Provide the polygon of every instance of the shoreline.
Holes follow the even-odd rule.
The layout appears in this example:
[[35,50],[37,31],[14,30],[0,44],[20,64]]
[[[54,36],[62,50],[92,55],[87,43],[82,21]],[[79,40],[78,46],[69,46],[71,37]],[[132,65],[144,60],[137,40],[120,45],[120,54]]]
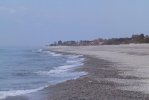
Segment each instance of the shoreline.
[[[53,52],[53,53],[65,55],[64,56],[66,55],[67,56],[77,57],[75,58],[79,60],[77,62],[81,64],[75,65],[77,67],[73,67],[68,70],[70,70],[69,74],[70,72],[74,73],[78,73],[78,76],[77,76],[73,78],[69,79],[56,83],[52,84],[48,84],[45,86],[43,86],[43,88],[37,91],[29,93],[19,95],[13,96],[8,96],[4,99],[0,99],[1,100],[45,100],[45,91],[47,87],[54,86],[58,84],[62,83],[68,80],[73,80],[78,78],[82,76],[88,74],[84,71],[78,71],[78,70],[82,65],[83,63],[84,65],[84,59],[85,59],[83,55],[72,54],[68,53]],[[35,97],[38,95],[42,95],[41,96],[40,98]],[[83,57],[83,61],[82,59]]]
[[[128,89],[125,90],[121,89],[127,87],[125,86],[131,87],[136,84],[126,84],[125,82],[121,82],[121,80],[125,80],[123,81],[129,80],[128,83],[132,80],[136,80],[136,83],[139,84],[138,81],[143,79],[142,77],[138,77],[132,74],[125,74],[128,69],[127,68],[127,67],[122,65],[122,62],[120,65],[119,61],[124,59],[122,58],[120,60],[116,61],[117,59],[112,60],[107,57],[104,58],[101,53],[106,53],[110,54],[112,52],[116,57],[123,57],[123,53],[117,52],[112,51],[114,50],[108,51],[100,51],[99,47],[76,47],[71,48],[67,47],[57,47],[53,49],[52,50],[52,51],[61,53],[70,54],[79,54],[83,55],[86,59],[85,64],[78,69],[75,70],[80,71],[84,71],[88,72],[88,75],[82,76],[79,78],[70,80],[54,85],[50,86],[39,92],[41,92],[44,97],[44,99],[39,99],[42,100],[145,100],[149,99],[149,94],[139,91],[133,91]],[[138,57],[138,53],[140,58],[140,52],[139,54],[138,51],[136,56],[134,56],[136,53],[132,52],[130,52],[134,54],[127,57]],[[17,99],[20,100],[30,100],[28,99]],[[7,99],[10,100],[18,100],[16,99]],[[94,51],[90,50],[90,49],[94,48],[92,49],[96,51]],[[143,58],[144,56],[141,55]],[[80,48],[80,50],[77,49]],[[105,55],[107,54],[102,54]]]
[[[148,48],[149,50],[149,45],[147,44],[140,44],[134,45],[136,44],[132,45],[112,45],[94,46],[63,46],[49,47],[50,50],[58,52],[62,52],[69,53],[85,55],[90,57],[93,58],[100,60],[102,59],[113,64],[113,67],[111,64],[111,67],[119,71],[119,72],[117,75],[117,77],[110,77],[105,78],[106,82],[111,82],[115,84],[122,85],[120,86],[116,86],[116,89],[125,93],[123,94],[131,94],[130,97],[132,97],[135,95],[135,100],[137,97],[137,100],[142,100],[149,99],[148,97],[149,93],[149,71],[148,65],[149,67],[149,63],[147,59],[149,59],[149,53]],[[133,100],[134,98],[133,98],[129,100]],[[96,71],[92,73],[94,73],[97,71],[95,70]],[[129,98],[125,99],[128,100],[128,99]]]
[[110,81],[104,79],[107,78],[116,78],[120,77],[118,74],[119,72],[120,71],[114,68],[113,67],[113,63],[106,61],[106,60],[89,57],[87,55],[87,60],[84,65],[79,70],[87,71],[90,74],[83,76],[80,77],[80,78],[73,80],[69,80],[65,82],[57,84],[58,85],[51,86],[46,89],[46,91],[52,90],[54,92],[51,92],[48,96],[46,100],[142,100],[149,99],[149,95],[139,92],[127,91],[116,89],[117,86],[124,86],[124,84],[120,84]]

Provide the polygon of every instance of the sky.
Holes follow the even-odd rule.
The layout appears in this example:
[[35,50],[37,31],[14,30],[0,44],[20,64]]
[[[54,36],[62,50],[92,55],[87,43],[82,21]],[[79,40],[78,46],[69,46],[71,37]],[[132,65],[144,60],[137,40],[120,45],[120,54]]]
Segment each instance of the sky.
[[149,6],[149,0],[0,0],[0,46],[11,46],[44,45],[51,42],[59,40],[74,40],[87,39],[104,38],[123,37],[127,37],[133,34],[137,33],[141,33],[148,34],[149,32],[149,10],[148,12]]

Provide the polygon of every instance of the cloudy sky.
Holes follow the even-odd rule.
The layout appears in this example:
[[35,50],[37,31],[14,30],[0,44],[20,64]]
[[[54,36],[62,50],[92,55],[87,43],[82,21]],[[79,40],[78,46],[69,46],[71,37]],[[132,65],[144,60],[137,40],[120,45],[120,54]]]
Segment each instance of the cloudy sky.
[[93,39],[99,37],[107,38],[116,37],[126,37],[132,34],[137,33],[142,33],[149,34],[149,10],[148,12],[149,6],[149,0],[0,0],[0,46],[27,45],[43,45],[49,42],[52,42],[59,39],[64,40],[69,40],[74,39],[72,40],[87,39]]

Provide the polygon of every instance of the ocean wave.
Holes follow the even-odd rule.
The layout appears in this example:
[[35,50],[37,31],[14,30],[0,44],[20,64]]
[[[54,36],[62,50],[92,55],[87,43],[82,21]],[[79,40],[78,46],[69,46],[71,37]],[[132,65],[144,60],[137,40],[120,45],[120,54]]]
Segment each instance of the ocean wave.
[[62,54],[54,52],[47,50],[42,49],[38,49],[37,52],[40,53],[48,54],[56,57],[57,56],[62,56]]
[[55,68],[48,71],[40,71],[36,72],[37,74],[44,75],[48,75],[59,74],[70,71],[71,70],[74,68],[84,65],[84,63],[83,63],[85,59],[86,58],[79,58],[83,56],[84,55],[66,55],[67,57],[66,65],[61,66],[57,67],[55,67]]
[[[83,55],[79,55],[73,54],[71,55],[64,55],[63,56],[67,57],[68,60],[66,61],[66,65],[61,66],[57,67],[54,68],[54,69],[47,71],[41,71],[35,72],[36,74],[45,75],[57,74],[65,72],[73,68],[78,66],[82,66],[83,65],[83,61],[86,59],[81,57],[83,57]],[[62,54],[54,52],[47,50],[39,49],[38,51],[42,52],[43,53],[49,54],[53,56],[62,56],[62,55]]]
[[67,55],[68,59],[77,59],[81,57],[83,57],[83,55],[77,55],[73,54],[75,55]]
[[55,57],[62,56],[62,54],[49,51],[45,50],[42,50],[42,53],[48,54]]
[[82,66],[83,64],[84,63],[79,63],[77,64],[71,65],[67,65],[56,67],[53,69],[49,71],[40,71],[36,72],[37,74],[44,75],[58,74],[63,73],[69,71],[73,68],[74,68],[78,66]]
[[48,54],[49,54],[56,57],[57,56],[62,56],[62,54],[49,51]]
[[[45,88],[45,86],[43,87],[38,88],[39,85],[42,86],[44,85],[42,83],[36,86],[36,83],[32,83],[32,81],[28,80],[27,81],[29,84],[24,83],[25,80],[22,78],[26,77],[25,78],[29,79],[35,76],[39,77],[40,78],[34,80],[38,80],[41,78],[43,78],[43,81],[48,83],[44,83],[46,84],[52,84],[48,81],[55,81],[62,82],[63,80],[67,80],[71,79],[76,78],[85,74],[87,73],[83,72],[77,72],[72,70],[78,67],[83,65],[84,64],[83,62],[84,60],[83,55],[64,55],[59,53],[53,52],[47,50],[41,49],[37,50],[32,50],[33,54],[35,53],[36,54],[43,55],[43,57],[48,55],[48,58],[52,57],[51,58],[53,62],[53,57],[50,56],[58,56],[57,59],[59,60],[63,59],[62,60],[63,65],[59,63],[54,60],[54,64],[49,65],[50,61],[49,59],[46,61],[48,61],[47,65],[50,66],[52,66],[48,68],[49,70],[46,70],[45,68],[41,68],[43,64],[44,62],[42,64],[40,63],[39,63],[41,67],[39,67],[35,68],[35,71],[30,62],[26,64],[30,66],[28,67],[31,70],[27,71],[26,70],[26,65],[23,66],[23,70],[21,69],[14,70],[14,72],[11,72],[11,76],[13,76],[13,80],[18,79],[16,78],[23,79],[17,82],[16,80],[17,85],[14,86],[13,82],[9,84],[11,85],[12,84],[9,89],[11,88],[12,90],[3,89],[6,87],[7,89],[7,83],[6,86],[2,87],[0,91],[0,100],[3,99],[7,98],[9,96],[16,96],[28,94],[39,91]],[[37,87],[37,89],[30,89],[30,87],[33,85],[35,85],[35,88]],[[26,90],[22,90],[22,89],[24,86]],[[54,68],[52,67],[57,65],[57,67]],[[53,68],[51,71],[50,68],[52,68]],[[31,57],[35,57],[33,56],[31,55]],[[38,66],[38,63],[34,63],[37,64]],[[60,66],[58,65],[62,65],[63,66]],[[5,84],[5,82],[2,83]],[[24,58],[23,61],[24,63]],[[19,90],[14,90],[17,89]],[[32,66],[30,68],[29,67]],[[45,81],[44,79],[45,77]],[[29,85],[31,84],[31,86]],[[26,52],[25,53],[26,55]],[[48,76],[45,76],[46,75]]]
[[69,64],[79,63],[83,63],[85,59],[86,58],[79,58],[77,59],[69,59],[65,62]]
[[31,52],[32,52],[35,53],[33,52],[40,53],[41,53],[45,50],[41,49],[32,49]]
[[[39,52],[39,53],[43,51],[43,49],[38,49],[37,52]],[[33,52],[34,52],[34,51],[33,50]]]
[[5,99],[8,97],[12,96],[16,96],[28,94],[39,91],[47,87],[48,86],[43,86],[45,87],[41,87],[36,89],[24,90],[16,90],[4,91],[0,91],[0,100]]

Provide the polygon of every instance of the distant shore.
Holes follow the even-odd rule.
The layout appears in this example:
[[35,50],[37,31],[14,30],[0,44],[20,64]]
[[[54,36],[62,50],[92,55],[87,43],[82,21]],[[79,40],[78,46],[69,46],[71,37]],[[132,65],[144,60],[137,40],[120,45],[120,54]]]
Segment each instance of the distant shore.
[[58,98],[65,98],[61,100],[65,100],[100,100],[98,99],[105,100],[142,100],[149,99],[149,95],[148,87],[149,89],[148,76],[148,70],[149,62],[147,61],[149,58],[149,45],[147,44],[133,44],[131,45],[122,45],[100,46],[77,46],[79,47],[68,46],[50,47],[50,50],[59,52],[72,53],[81,54],[85,55],[89,57],[85,65],[84,65],[82,70],[89,72],[89,75],[80,78],[76,80],[71,80],[64,83],[59,84],[51,88],[56,92],[54,94],[49,96],[49,98],[54,98],[48,100],[58,100]]

